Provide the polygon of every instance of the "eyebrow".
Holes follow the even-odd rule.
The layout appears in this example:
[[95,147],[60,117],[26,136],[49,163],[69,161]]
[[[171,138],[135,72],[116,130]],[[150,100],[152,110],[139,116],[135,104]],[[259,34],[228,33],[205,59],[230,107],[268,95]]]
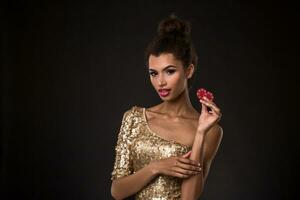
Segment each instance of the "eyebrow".
[[[169,68],[173,67],[176,68],[177,68],[177,67],[173,65],[169,65],[165,67],[164,66],[163,71],[168,69]],[[152,71],[156,71],[156,70],[149,68],[149,72],[151,70]]]

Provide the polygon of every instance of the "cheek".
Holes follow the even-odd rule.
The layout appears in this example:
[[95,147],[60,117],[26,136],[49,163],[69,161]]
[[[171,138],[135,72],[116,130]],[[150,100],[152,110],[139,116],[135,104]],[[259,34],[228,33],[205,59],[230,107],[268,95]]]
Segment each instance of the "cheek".
[[156,83],[155,79],[154,79],[150,77],[150,81],[153,87],[156,87],[157,83]]
[[182,83],[184,79],[183,79],[181,74],[177,73],[177,74],[172,75],[174,76],[170,76],[169,81],[170,84],[175,85],[180,85],[181,83],[181,81]]
[[155,82],[153,78],[150,77],[150,81],[153,85],[154,83]]

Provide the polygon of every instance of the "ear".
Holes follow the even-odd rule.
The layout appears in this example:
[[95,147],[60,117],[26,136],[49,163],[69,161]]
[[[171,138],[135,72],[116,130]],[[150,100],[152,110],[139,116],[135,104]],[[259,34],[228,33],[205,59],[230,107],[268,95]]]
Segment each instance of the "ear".
[[190,64],[186,70],[185,74],[186,74],[187,79],[190,79],[192,77],[195,70],[195,66],[192,64]]

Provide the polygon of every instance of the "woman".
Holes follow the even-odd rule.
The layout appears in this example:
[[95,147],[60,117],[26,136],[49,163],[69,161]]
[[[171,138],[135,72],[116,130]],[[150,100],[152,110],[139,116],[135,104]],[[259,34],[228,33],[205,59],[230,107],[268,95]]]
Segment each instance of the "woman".
[[116,157],[111,179],[112,179],[111,194],[116,199],[123,199],[134,194],[137,199],[145,200],[150,199],[197,199],[201,195],[211,164],[220,144],[223,133],[221,126],[217,124],[221,117],[221,111],[214,102],[206,98],[201,100],[201,115],[193,107],[190,101],[188,89],[197,65],[197,56],[191,40],[189,23],[171,15],[170,17],[160,22],[157,35],[148,47],[145,54],[152,85],[159,94],[163,102],[155,106],[149,108],[134,106],[124,113],[116,147]]

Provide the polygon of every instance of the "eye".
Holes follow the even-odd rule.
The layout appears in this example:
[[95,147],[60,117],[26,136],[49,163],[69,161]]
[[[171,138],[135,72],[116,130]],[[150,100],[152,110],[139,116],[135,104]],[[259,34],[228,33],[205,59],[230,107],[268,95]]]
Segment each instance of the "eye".
[[177,70],[172,69],[170,70],[168,70],[167,73],[172,74]]
[[148,73],[152,76],[156,75],[156,72],[152,72],[154,71]]

